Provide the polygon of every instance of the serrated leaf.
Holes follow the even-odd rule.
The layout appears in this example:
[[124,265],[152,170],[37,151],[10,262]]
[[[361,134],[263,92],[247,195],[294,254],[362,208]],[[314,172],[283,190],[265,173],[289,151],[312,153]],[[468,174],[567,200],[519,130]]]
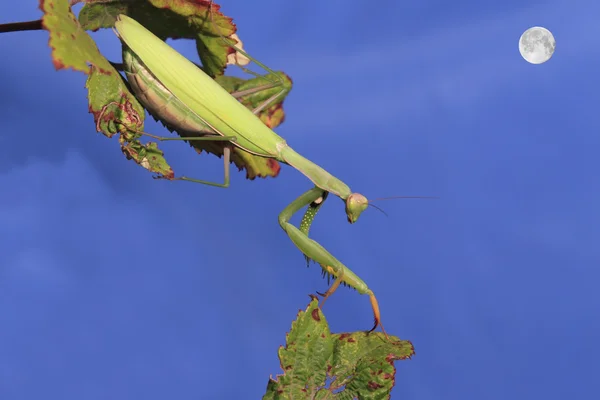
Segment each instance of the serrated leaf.
[[[318,301],[313,299],[305,312],[300,312],[287,337],[285,348],[280,347],[279,356],[283,374],[269,380],[266,393],[263,399],[291,399],[295,400],[308,399],[389,399],[391,390],[395,382],[395,372],[394,361],[407,359],[415,355],[412,343],[393,336],[387,338],[381,333],[372,333],[360,332],[336,334],[330,334],[325,318],[318,307]],[[322,360],[326,355],[327,360],[324,366]],[[313,334],[320,334],[316,339]]]
[[334,343],[334,352],[329,364],[329,375],[333,380],[328,390],[336,393],[328,398],[337,399],[389,399],[390,392],[395,382],[395,372],[394,361],[408,359],[414,355],[414,348],[411,342],[392,336],[388,339],[381,333],[352,332],[332,335]]
[[110,73],[111,66],[108,62],[99,52],[95,43],[89,35],[82,29],[71,11],[67,0],[40,0],[40,8],[44,14],[42,20],[42,26],[50,32],[49,45],[52,51],[52,60],[54,65],[57,70],[69,68],[89,74],[89,64],[94,64],[102,73]]
[[333,345],[327,322],[318,306],[318,300],[314,299],[305,311],[299,311],[296,320],[292,323],[292,327],[286,338],[286,347],[280,346],[278,353],[281,367],[285,374],[278,375],[276,380],[270,379],[267,388],[267,393],[262,399],[306,399],[313,398],[319,387],[324,385],[327,373],[327,363],[333,352]]
[[223,15],[219,10],[220,6],[208,0],[118,0],[116,1],[88,1],[79,14],[79,21],[85,29],[94,30],[113,27],[118,15],[125,14],[135,19],[161,39],[172,38],[183,38],[194,39],[204,71],[211,77],[222,75],[227,64],[227,56],[235,52],[231,45],[235,44],[233,40],[226,38],[236,33],[236,27],[231,18]]
[[[56,69],[71,69],[83,72],[88,75],[86,86],[88,90],[88,102],[89,112],[93,114],[97,131],[102,133],[109,138],[120,132],[123,152],[144,167],[162,175],[172,176],[173,172],[164,159],[155,144],[146,146],[137,143],[127,143],[123,140],[123,134],[130,136],[129,132],[143,130],[144,109],[133,95],[128,90],[121,76],[99,51],[94,41],[80,25],[70,9],[68,0],[40,0],[40,8],[44,14],[42,21],[43,27],[50,32],[49,45],[52,50],[52,60]],[[147,153],[145,158],[139,156],[140,152]]]

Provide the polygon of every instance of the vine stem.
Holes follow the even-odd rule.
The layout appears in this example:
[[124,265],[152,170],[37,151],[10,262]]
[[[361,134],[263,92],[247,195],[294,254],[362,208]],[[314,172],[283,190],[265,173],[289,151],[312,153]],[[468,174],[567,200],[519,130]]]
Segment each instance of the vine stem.
[[23,31],[38,30],[42,30],[43,28],[41,19],[38,20],[12,23],[0,24],[0,33],[10,32]]
[[[21,31],[42,30],[44,29],[42,25],[42,20],[40,19],[38,20],[12,23],[0,24],[0,33],[13,32]],[[86,0],[69,0],[69,6],[72,7],[79,3],[86,3]],[[95,0],[95,3],[109,3],[115,0]],[[128,3],[132,3],[138,0],[122,0],[122,2]]]

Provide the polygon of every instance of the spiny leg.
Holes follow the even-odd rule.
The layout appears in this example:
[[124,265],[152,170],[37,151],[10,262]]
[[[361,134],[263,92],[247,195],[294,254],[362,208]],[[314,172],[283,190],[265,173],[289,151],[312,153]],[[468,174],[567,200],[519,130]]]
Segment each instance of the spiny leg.
[[[379,325],[387,339],[389,338],[381,322],[380,311],[377,299],[370,290],[370,302],[373,310],[374,316],[374,326],[368,331],[369,333],[375,330]],[[325,293],[317,292],[322,298],[318,308],[322,309],[324,303],[337,289],[343,281],[344,269],[342,269],[340,275],[335,279],[333,283],[328,289]],[[322,266],[326,273],[331,273],[329,269]]]
[[343,280],[344,270],[343,272],[343,268],[339,276],[335,279],[333,283],[328,289],[325,293],[316,292],[322,297],[322,299],[320,303],[318,307],[322,309],[324,304],[328,297],[332,295],[337,289],[339,287]]
[[320,264],[325,271],[336,278],[334,284],[330,287],[326,293],[326,299],[343,283],[355,289],[361,294],[365,294],[369,295],[374,317],[374,325],[370,332],[380,326],[386,338],[388,337],[381,323],[380,311],[377,300],[374,294],[368,287],[365,282],[332,255],[322,246],[317,242],[309,238],[306,233],[311,224],[309,223],[304,232],[288,222],[292,216],[302,208],[314,202],[323,196],[325,192],[316,186],[300,196],[284,209],[279,216],[279,222],[282,228],[288,235],[297,248],[307,257]]

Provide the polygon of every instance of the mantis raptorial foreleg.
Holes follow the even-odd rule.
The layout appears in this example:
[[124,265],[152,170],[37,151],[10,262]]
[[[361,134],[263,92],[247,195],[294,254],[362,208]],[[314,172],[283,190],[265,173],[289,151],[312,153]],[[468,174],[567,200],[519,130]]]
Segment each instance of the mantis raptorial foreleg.
[[[311,226],[317,213],[324,203],[328,196],[329,192],[325,192],[318,198],[309,204],[305,213],[300,223],[299,230],[308,237]],[[316,293],[323,297],[319,307],[322,308],[326,299],[335,292],[342,282],[343,270],[342,268],[341,275],[334,279],[333,283],[325,293],[318,292]],[[327,275],[327,281],[329,285],[331,274],[327,273],[327,269],[323,269],[323,276]],[[305,253],[304,255],[308,267],[311,260]]]
[[[307,234],[314,216],[324,201],[328,192],[318,187],[314,187],[300,196],[284,209],[279,216],[279,223],[295,245],[308,259],[312,259],[320,265],[326,273],[334,277],[335,281],[323,296],[323,299],[320,306],[322,306],[325,300],[343,283],[355,289],[361,294],[365,294],[369,295],[374,315],[375,323],[370,332],[380,325],[385,335],[385,331],[382,325],[378,303],[374,294],[368,287],[365,282],[361,279],[317,242],[309,238]],[[309,206],[301,224],[300,229],[293,225],[289,221],[293,215],[305,206]]]
[[[329,192],[324,192],[321,196],[314,201],[309,204],[305,213],[300,223],[299,230],[307,236],[309,235],[310,228],[315,218],[317,213],[324,203],[328,196]],[[307,262],[307,267],[311,260],[308,256],[304,255]]]

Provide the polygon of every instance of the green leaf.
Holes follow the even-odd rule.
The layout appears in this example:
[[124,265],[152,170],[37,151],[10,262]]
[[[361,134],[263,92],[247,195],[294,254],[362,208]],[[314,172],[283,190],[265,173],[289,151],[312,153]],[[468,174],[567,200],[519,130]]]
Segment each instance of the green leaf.
[[79,21],[84,28],[90,30],[97,30],[101,28],[112,28],[119,14],[126,14],[139,22],[161,39],[172,38],[183,38],[194,39],[204,71],[211,77],[222,75],[227,63],[227,56],[235,52],[231,45],[235,43],[227,38],[236,32],[236,27],[231,18],[225,16],[219,11],[220,6],[207,0],[122,0],[112,1],[101,0],[86,2],[79,15]]
[[330,334],[326,320],[318,307],[318,301],[313,299],[305,312],[300,312],[287,337],[285,348],[280,346],[279,357],[284,374],[279,375],[274,379],[269,379],[264,400],[273,399],[389,399],[391,390],[395,382],[395,372],[394,361],[407,359],[415,355],[412,343],[393,336],[387,338],[381,333],[368,333],[362,332]]
[[[88,75],[87,82],[89,111],[93,114],[97,130],[109,138],[116,134],[121,134],[120,139],[124,135],[131,137],[131,131],[142,131],[144,123],[144,109],[137,100],[129,91],[121,76],[103,55],[99,51],[94,41],[80,25],[71,11],[68,0],[40,0],[40,8],[44,13],[42,20],[43,27],[50,32],[49,44],[53,63],[56,69],[71,69],[83,72]],[[143,156],[138,163],[157,173],[168,175],[173,173],[162,157],[162,162],[144,162]],[[122,139],[122,149],[125,153],[129,153],[130,158],[135,158],[132,154],[141,150],[137,144],[129,144]],[[157,148],[148,145],[150,153],[156,153]],[[163,152],[158,151],[161,157]]]
[[312,399],[320,386],[324,385],[327,372],[327,363],[333,352],[333,343],[327,322],[318,306],[318,300],[313,299],[305,312],[300,311],[292,325],[291,331],[287,335],[285,347],[280,347],[278,353],[280,361],[284,374],[278,375],[276,380],[270,379],[267,388],[267,393],[262,399]]

